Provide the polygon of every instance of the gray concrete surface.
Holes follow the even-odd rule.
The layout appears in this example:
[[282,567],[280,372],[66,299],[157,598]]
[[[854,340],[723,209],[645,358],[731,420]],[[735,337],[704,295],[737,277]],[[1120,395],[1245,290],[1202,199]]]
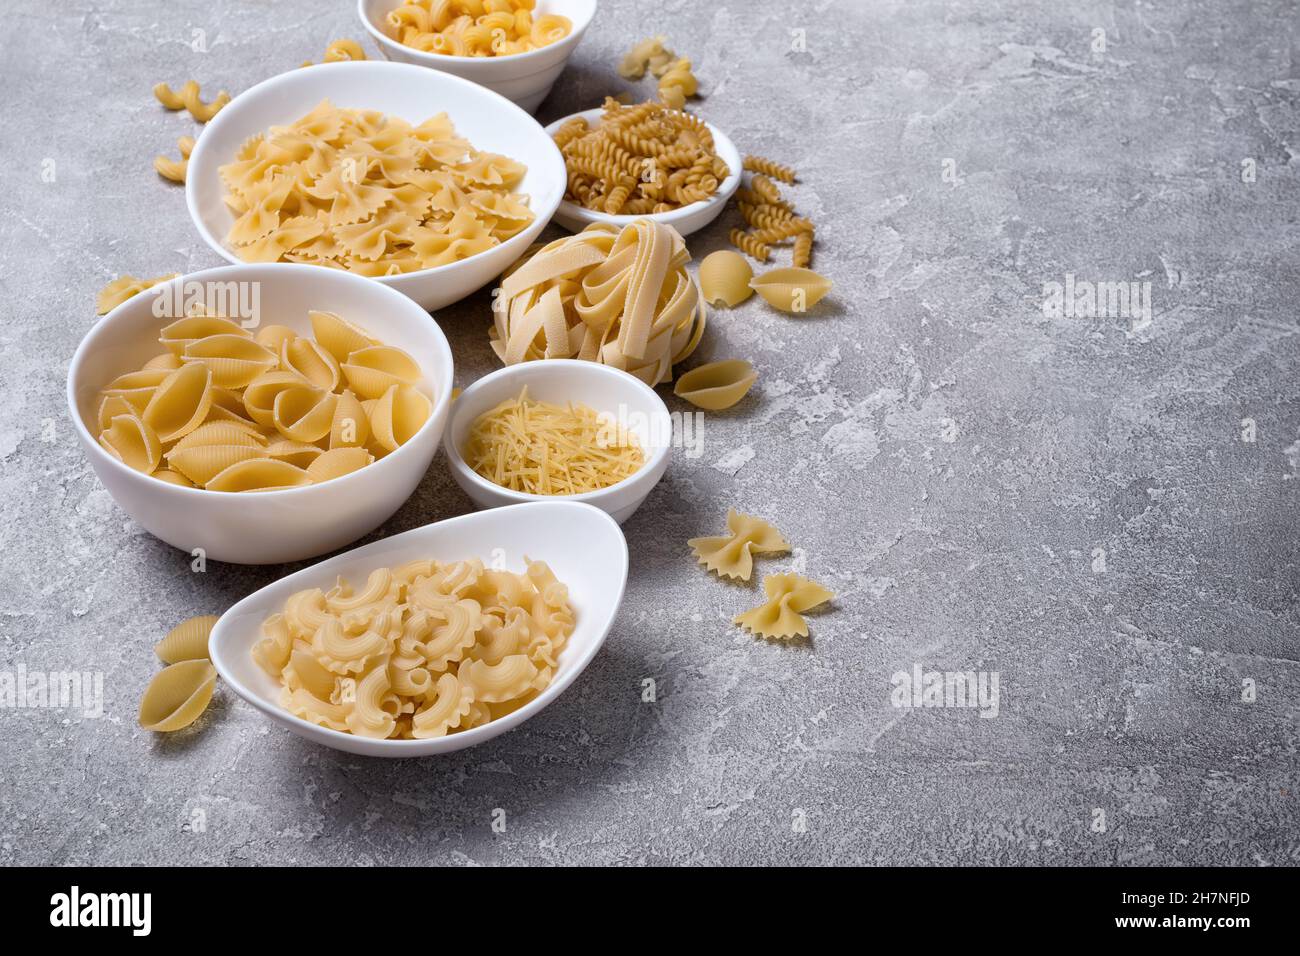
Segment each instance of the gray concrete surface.
[[[193,124],[153,102],[152,84],[191,78],[235,92],[320,54],[331,38],[360,35],[350,2],[12,2],[1,39],[0,282],[7,308],[0,326],[0,669],[102,671],[105,716],[15,707],[0,711],[0,863],[796,863],[1293,864],[1300,860],[1297,690],[1300,389],[1296,380],[1300,102],[1296,5],[1274,0],[1104,2],[607,3],[540,116],[545,122],[625,88],[612,69],[630,41],[659,30],[695,62],[704,94],[696,107],[742,145],[799,167],[798,206],[819,222],[816,265],[837,283],[828,305],[802,320],[776,315],[756,300],[715,316],[699,360],[743,355],[762,371],[752,400],[707,420],[702,458],[681,458],[626,530],[634,555],[628,598],[607,646],[573,688],[533,722],[482,747],[439,760],[376,763],[318,748],[276,728],[225,689],[195,730],[162,740],[135,727],[136,699],[155,668],[150,644],[182,617],[221,610],[285,570],[217,565],[192,574],[187,558],[134,527],[93,477],[64,416],[66,363],[94,319],[93,294],[118,272],[146,275],[218,265],[189,222],[182,190],[158,179],[149,162]],[[727,623],[755,594],[705,575],[686,550],[687,537],[717,531],[729,504],[771,517],[800,550],[761,569],[802,568],[840,594],[804,647],[755,642]],[[999,674],[999,713],[892,706],[891,674],[917,666]],[[1049,316],[1044,288],[1069,274],[1086,281],[1150,283],[1151,315]],[[486,294],[438,314],[453,343],[461,386],[492,369]],[[381,535],[462,513],[470,506],[439,462]],[[689,242],[696,258],[725,245],[726,218]],[[644,679],[657,681],[657,701],[642,702]]]

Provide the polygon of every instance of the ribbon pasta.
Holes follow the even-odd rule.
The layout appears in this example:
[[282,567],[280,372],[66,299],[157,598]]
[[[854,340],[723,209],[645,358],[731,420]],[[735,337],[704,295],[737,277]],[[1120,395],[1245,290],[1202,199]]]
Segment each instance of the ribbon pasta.
[[574,358],[602,363],[627,371],[651,386],[672,379],[672,365],[692,354],[702,337],[708,315],[697,286],[685,270],[690,255],[681,236],[670,226],[641,218],[620,230],[607,224],[592,224],[580,233],[535,248],[505,274],[490,340],[493,349],[506,366],[533,359]]
[[575,622],[567,589],[542,562],[528,561],[524,574],[486,568],[478,559],[445,564],[426,559],[372,571],[360,591],[341,578],[328,592],[315,588],[296,593],[262,624],[263,637],[252,649],[252,659],[281,683],[281,705],[295,716],[332,729],[370,738],[419,739],[442,737],[496,719],[525,705],[549,685]]

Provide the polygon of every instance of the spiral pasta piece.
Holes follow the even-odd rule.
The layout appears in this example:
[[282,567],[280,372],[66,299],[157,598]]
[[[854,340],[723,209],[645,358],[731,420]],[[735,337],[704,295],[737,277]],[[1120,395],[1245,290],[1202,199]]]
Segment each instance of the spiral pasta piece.
[[230,94],[223,90],[209,103],[204,103],[201,98],[200,87],[196,81],[189,80],[177,91],[173,91],[167,83],[157,83],[153,90],[155,96],[164,107],[172,111],[187,110],[195,121],[202,123],[209,122],[231,99]]
[[732,229],[729,234],[729,241],[748,255],[760,262],[766,262],[770,257],[771,251],[770,246],[757,240],[754,236],[739,229]]
[[746,155],[743,160],[743,168],[748,171],[764,175],[788,184],[795,183],[797,172],[791,167],[757,155]]

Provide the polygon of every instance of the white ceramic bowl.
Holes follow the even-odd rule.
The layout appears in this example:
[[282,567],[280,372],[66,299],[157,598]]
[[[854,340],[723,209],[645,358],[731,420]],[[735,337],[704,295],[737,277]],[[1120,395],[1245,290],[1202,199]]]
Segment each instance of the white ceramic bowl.
[[454,400],[444,445],[454,479],[479,507],[490,508],[525,502],[557,501],[556,497],[509,490],[478,475],[466,463],[460,451],[476,418],[504,400],[517,398],[526,385],[529,398],[557,404],[572,402],[615,415],[618,423],[637,436],[648,462],[634,475],[606,488],[558,499],[588,503],[602,509],[621,524],[635,512],[661,478],[667,467],[672,439],[672,421],[665,404],[655,391],[627,372],[593,362],[555,359],[526,362],[501,369],[478,380]]
[[549,92],[582,38],[596,11],[596,0],[539,0],[533,14],[561,14],[573,21],[570,34],[558,42],[534,51],[497,57],[458,57],[424,52],[401,44],[389,34],[385,16],[401,5],[401,0],[358,0],[358,13],[365,27],[387,59],[434,69],[459,76],[499,93],[529,112],[534,112]]
[[[587,666],[605,640],[622,601],[628,570],[627,544],[617,524],[597,509],[571,501],[550,501],[470,514],[421,527],[344,553],[282,579],[240,601],[220,618],[209,637],[209,654],[221,677],[236,693],[278,723],[304,738],[350,753],[383,757],[416,757],[448,753],[490,740],[531,718],[561,694]],[[421,740],[376,740],[324,728],[292,715],[279,705],[279,683],[253,661],[249,653],[260,637],[260,624],[297,591],[314,587],[329,589],[341,574],[354,583],[363,582],[371,571],[427,557],[447,562],[477,557],[487,563],[500,560],[508,570],[524,571],[524,557],[545,561],[568,590],[576,627],[560,656],[552,683],[535,699],[513,713],[476,728],[440,738]]]
[[492,91],[450,74],[397,63],[367,61],[328,63],[297,69],[268,79],[236,97],[204,129],[189,160],[186,185],[188,210],[202,238],[218,253],[233,263],[242,262],[224,241],[235,218],[224,202],[225,189],[217,169],[232,161],[239,146],[250,137],[298,119],[328,97],[337,107],[373,109],[417,123],[445,110],[458,132],[478,150],[502,154],[527,165],[527,172],[518,191],[529,196],[529,204],[536,217],[527,229],[485,252],[454,263],[397,276],[374,279],[405,294],[430,311],[460,300],[493,280],[527,249],[551,218],[567,186],[563,159],[553,142],[530,115]]
[[[706,125],[713,135],[715,152],[727,165],[730,172],[714,194],[706,200],[694,203],[669,212],[644,215],[613,215],[588,209],[562,198],[554,215],[556,222],[573,232],[577,232],[596,222],[609,223],[620,227],[640,218],[646,218],[673,226],[682,237],[699,231],[718,217],[741,183],[742,157],[734,144],[721,130],[706,121]],[[546,127],[546,134],[553,136],[564,123],[576,117],[584,118],[591,125],[596,125],[604,111],[597,107],[561,118]]]
[[[421,480],[434,457],[447,419],[453,373],[452,355],[444,334],[420,307],[392,289],[348,273],[300,264],[225,266],[180,277],[131,298],[101,319],[79,345],[70,367],[67,394],[76,434],[95,472],[117,503],[151,534],[184,551],[202,548],[207,559],[243,564],[270,564],[310,558],[348,544],[379,526],[403,504]],[[136,369],[163,350],[157,331],[171,319],[154,316],[154,303],[160,295],[205,288],[187,283],[257,282],[261,322],[283,324],[310,335],[309,309],[331,310],[359,324],[383,342],[404,349],[419,362],[434,411],[423,428],[394,452],[355,472],[318,485],[259,493],[228,493],[176,486],[133,470],[97,445],[99,391],[116,376]]]

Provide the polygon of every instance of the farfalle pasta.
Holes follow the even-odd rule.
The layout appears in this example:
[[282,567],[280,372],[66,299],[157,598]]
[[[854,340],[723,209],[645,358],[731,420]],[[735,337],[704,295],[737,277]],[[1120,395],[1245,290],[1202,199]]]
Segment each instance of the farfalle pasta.
[[791,548],[779,531],[764,519],[729,509],[727,517],[728,535],[694,538],[687,542],[700,563],[721,577],[748,581],[752,575],[753,554],[770,554],[788,552]]
[[158,337],[166,351],[149,360],[142,369],[118,376],[102,390],[98,412],[99,445],[127,466],[172,484],[222,492],[270,491],[329,481],[363,468],[409,441],[433,413],[419,364],[404,351],[376,341],[356,325],[331,312],[310,311],[314,337],[301,336],[284,325],[265,325],[253,333],[225,316],[193,314],[167,324]]
[[106,314],[132,297],[161,283],[176,277],[179,273],[172,273],[151,279],[139,279],[126,273],[107,284],[98,294],[96,300],[96,314],[101,315]]
[[402,4],[387,14],[385,20],[390,35],[404,45],[423,52],[450,56],[493,57],[528,52],[556,43],[572,33],[572,21],[562,15],[537,12],[534,0],[403,0]]
[[526,173],[526,166],[502,155],[479,152],[458,135],[444,112],[416,125],[371,111],[338,109],[325,100],[300,120],[249,139],[220,171],[228,205],[237,218],[226,237],[238,256],[248,262],[290,261],[337,268],[372,277],[402,274],[456,262],[488,250],[524,230],[535,219],[527,197],[514,192]]
[[834,594],[823,586],[794,573],[767,575],[764,580],[765,603],[736,616],[732,622],[759,636],[780,641],[809,635],[808,626],[801,613],[833,599]]
[[374,569],[359,588],[341,578],[330,590],[308,589],[290,596],[281,610],[266,619],[252,658],[281,684],[280,704],[295,716],[337,731],[379,739],[428,739],[463,731],[504,716],[531,701],[550,684],[575,623],[567,589],[542,561],[528,561],[524,573],[486,568],[479,559],[447,563],[422,558],[397,567]]
[[671,379],[672,366],[692,353],[702,337],[708,315],[697,286],[684,268],[690,257],[682,237],[670,226],[642,218],[621,229],[605,224],[592,224],[582,232],[532,249],[504,275],[490,339],[493,349],[506,366],[533,359],[574,358],[602,363],[627,371],[651,386]]

